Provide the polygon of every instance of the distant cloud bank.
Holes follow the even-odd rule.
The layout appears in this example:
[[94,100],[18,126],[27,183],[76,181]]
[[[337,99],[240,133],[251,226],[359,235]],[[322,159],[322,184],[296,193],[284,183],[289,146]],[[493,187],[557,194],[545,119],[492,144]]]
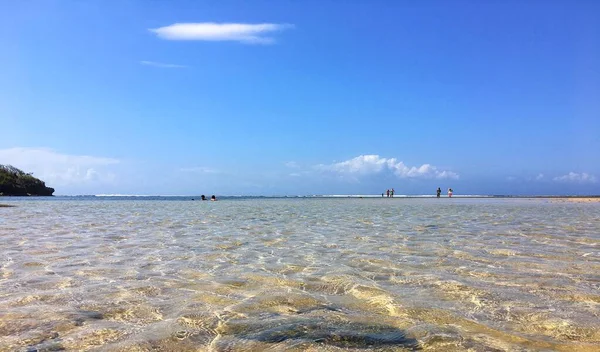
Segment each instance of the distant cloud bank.
[[585,173],[580,173],[570,172],[567,174],[562,176],[556,177],[552,180],[562,182],[583,183],[594,183],[598,180],[595,176]]
[[115,178],[115,173],[107,167],[120,163],[119,159],[81,155],[73,155],[60,153],[51,149],[43,148],[28,148],[18,147],[16,148],[0,149],[0,163],[5,164],[10,164],[27,172],[32,172],[37,177],[46,182],[48,186],[52,187],[59,186],[67,186],[81,184],[91,184],[101,182],[112,182]]
[[188,68],[188,66],[176,64],[165,63],[150,61],[140,61],[140,64],[143,65],[155,67],[164,68]]
[[395,158],[383,158],[378,155],[361,155],[349,160],[327,165],[317,165],[317,169],[324,171],[328,171],[343,174],[366,175],[375,174],[387,171],[391,171],[396,176],[402,178],[426,178],[449,179],[458,179],[459,175],[454,172],[446,170],[440,170],[435,166],[428,164],[424,164],[418,167],[414,166],[410,167]]
[[232,23],[221,23],[204,22],[200,23],[176,23],[171,25],[149,30],[154,33],[160,38],[168,40],[210,41],[235,41],[247,44],[272,44],[276,40],[266,35],[271,33],[293,28],[293,25],[287,24],[278,24],[268,23],[254,24]]

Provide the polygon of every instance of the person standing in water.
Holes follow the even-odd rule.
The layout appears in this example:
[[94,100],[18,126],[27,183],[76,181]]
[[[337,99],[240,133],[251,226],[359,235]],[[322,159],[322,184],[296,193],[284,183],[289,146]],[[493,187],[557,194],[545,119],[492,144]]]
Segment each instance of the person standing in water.
[[389,188],[386,192],[388,198],[389,196],[390,198],[390,192]]
[[436,192],[437,199],[438,198],[440,198],[441,194],[441,189],[439,186]]
[[448,190],[448,197],[452,197],[453,193],[453,191],[450,187]]
[[391,193],[391,197],[395,197],[394,196],[395,191],[392,187],[391,191],[390,195]]

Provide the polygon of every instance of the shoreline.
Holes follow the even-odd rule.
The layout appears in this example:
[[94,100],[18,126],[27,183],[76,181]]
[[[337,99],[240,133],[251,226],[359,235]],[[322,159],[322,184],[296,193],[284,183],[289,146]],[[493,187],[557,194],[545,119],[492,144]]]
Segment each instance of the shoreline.
[[561,203],[566,203],[564,202],[571,203],[600,203],[600,197],[558,197],[550,200],[552,201],[550,202]]
[[[287,195],[279,196],[232,196],[222,195],[217,198],[222,199],[234,200],[249,199],[379,199],[462,199],[501,199],[546,200],[553,202],[583,202],[587,203],[600,202],[600,195],[568,195],[564,196],[558,195],[529,196],[525,195],[456,195],[449,197],[445,195],[438,198],[434,195],[396,195],[393,197],[382,197],[379,195],[365,195],[353,194],[351,195],[295,195],[291,196]],[[188,196],[133,196],[129,195],[99,196],[90,195],[86,196],[51,196],[57,200],[109,199],[118,200],[136,199],[165,200],[181,200],[198,198],[200,197],[192,195]],[[49,197],[21,196],[0,196],[0,200],[3,198],[7,200],[5,204],[0,204],[0,207],[13,207],[11,200],[37,198],[47,198]]]

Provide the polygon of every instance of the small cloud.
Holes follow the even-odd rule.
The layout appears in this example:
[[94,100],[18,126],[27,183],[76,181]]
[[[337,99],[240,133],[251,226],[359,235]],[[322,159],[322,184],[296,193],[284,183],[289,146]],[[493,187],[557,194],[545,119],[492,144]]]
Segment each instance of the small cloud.
[[211,168],[205,167],[189,167],[187,168],[183,168],[179,169],[180,172],[193,173],[208,173],[210,174],[219,173],[219,171]]
[[175,64],[162,63],[158,62],[150,61],[140,61],[140,64],[148,66],[163,68],[188,68],[188,66]]
[[517,180],[517,178],[513,176],[509,176],[505,179],[510,182]]
[[544,174],[541,173],[537,175],[535,179],[535,180],[539,180],[538,181],[543,179],[544,178]]
[[449,179],[458,179],[459,175],[451,171],[438,169],[434,166],[429,164],[424,164],[418,167],[415,166],[411,167],[407,166],[402,162],[394,158],[383,158],[378,155],[361,155],[352,159],[345,161],[327,165],[317,165],[316,168],[323,171],[327,171],[350,175],[364,175],[375,174],[387,171],[392,173],[398,177],[403,178],[426,178]]
[[562,182],[585,183],[595,183],[597,180],[595,176],[585,173],[581,173],[581,174],[573,172],[569,172],[568,174],[562,176],[556,177],[552,180]]
[[283,30],[293,28],[293,25],[285,24],[262,23],[260,24],[224,23],[201,22],[203,23],[176,23],[171,25],[149,30],[154,33],[160,38],[168,40],[184,40],[207,41],[235,41],[247,44],[270,44],[274,42],[273,38],[266,36],[266,34]]
[[291,162],[286,162],[284,165],[289,168],[299,168],[300,166],[297,162],[293,161],[289,161]]
[[292,177],[301,177],[301,174],[299,173],[290,173],[289,176]]
[[439,179],[458,179],[459,177],[460,176],[456,173],[450,171],[444,170],[446,171],[438,171],[436,168],[435,170],[435,177]]
[[63,154],[47,148],[10,148],[8,149],[0,149],[0,162],[4,164],[10,164],[27,172],[33,172],[34,176],[38,177],[52,187],[112,182],[116,177],[115,173],[109,168],[113,165],[119,164],[120,160],[112,158],[80,155]]

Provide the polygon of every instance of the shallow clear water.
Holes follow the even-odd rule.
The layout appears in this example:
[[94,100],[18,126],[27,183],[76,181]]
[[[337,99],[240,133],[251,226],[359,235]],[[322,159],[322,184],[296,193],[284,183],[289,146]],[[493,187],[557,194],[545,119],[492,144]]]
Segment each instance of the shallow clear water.
[[141,200],[113,200],[14,201],[14,208],[0,208],[0,351],[55,350],[141,351],[152,350],[274,351],[403,350],[459,351],[600,350],[600,203],[584,204],[522,199],[257,199],[209,202]]

